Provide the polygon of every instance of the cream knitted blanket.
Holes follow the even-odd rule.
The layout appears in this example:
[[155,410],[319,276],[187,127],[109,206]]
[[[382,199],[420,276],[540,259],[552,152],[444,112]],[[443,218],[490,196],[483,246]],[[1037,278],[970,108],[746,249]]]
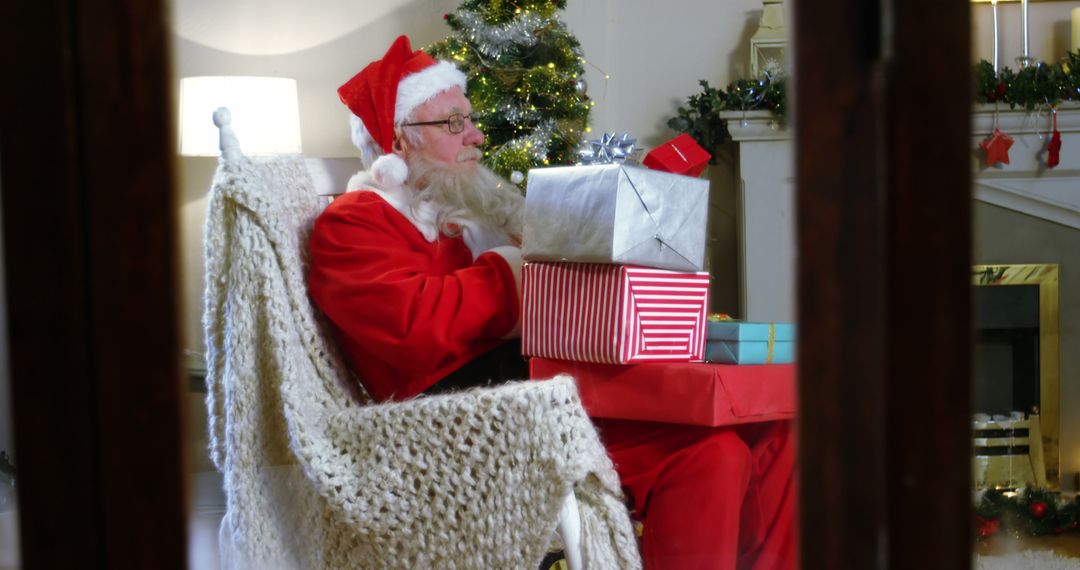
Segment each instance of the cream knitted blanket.
[[220,537],[224,565],[233,568],[478,568],[536,569],[549,544],[564,495],[573,487],[580,506],[583,557],[589,568],[640,568],[641,563],[615,471],[583,409],[571,379],[521,383],[374,406],[350,378],[307,297],[304,279],[307,234],[322,206],[300,157],[222,160],[210,194],[205,237],[208,398],[211,457],[225,479],[227,506]]

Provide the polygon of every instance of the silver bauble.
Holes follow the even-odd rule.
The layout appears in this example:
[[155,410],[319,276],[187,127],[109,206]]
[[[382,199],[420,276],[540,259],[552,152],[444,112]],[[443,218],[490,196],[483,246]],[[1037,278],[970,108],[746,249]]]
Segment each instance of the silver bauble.
[[584,77],[582,77],[576,80],[575,89],[578,94],[582,96],[586,95],[588,89],[588,85]]

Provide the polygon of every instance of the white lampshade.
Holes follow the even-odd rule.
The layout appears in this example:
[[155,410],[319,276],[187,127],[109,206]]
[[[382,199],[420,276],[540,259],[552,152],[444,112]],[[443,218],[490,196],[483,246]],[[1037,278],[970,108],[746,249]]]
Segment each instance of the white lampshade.
[[220,107],[226,107],[231,111],[232,126],[238,138],[242,152],[247,155],[301,153],[300,123],[296,80],[288,78],[233,76],[204,76],[183,78],[180,85],[180,109],[179,130],[181,155],[190,156],[216,156],[220,154],[218,130],[212,119],[213,112]]

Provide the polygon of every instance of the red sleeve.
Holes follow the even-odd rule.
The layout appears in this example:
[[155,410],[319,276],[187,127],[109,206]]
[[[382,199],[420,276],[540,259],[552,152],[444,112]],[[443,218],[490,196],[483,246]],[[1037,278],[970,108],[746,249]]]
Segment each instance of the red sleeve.
[[394,375],[407,383],[490,348],[492,342],[512,329],[519,317],[519,300],[513,272],[505,259],[495,254],[481,255],[474,263],[460,239],[441,238],[433,244],[426,241],[411,223],[379,198],[370,195],[361,200],[354,199],[338,208],[336,201],[317,221],[310,240],[311,266],[308,280],[311,297],[345,338],[345,344],[360,347],[367,357],[378,358],[398,373]]

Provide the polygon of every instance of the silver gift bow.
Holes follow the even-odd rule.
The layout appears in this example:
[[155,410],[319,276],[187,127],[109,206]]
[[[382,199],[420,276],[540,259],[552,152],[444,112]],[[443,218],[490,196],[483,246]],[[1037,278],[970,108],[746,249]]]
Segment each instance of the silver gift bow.
[[626,133],[619,134],[613,133],[604,133],[600,139],[584,142],[579,148],[577,152],[580,165],[592,165],[622,163],[635,163],[639,149],[634,146],[637,140]]

